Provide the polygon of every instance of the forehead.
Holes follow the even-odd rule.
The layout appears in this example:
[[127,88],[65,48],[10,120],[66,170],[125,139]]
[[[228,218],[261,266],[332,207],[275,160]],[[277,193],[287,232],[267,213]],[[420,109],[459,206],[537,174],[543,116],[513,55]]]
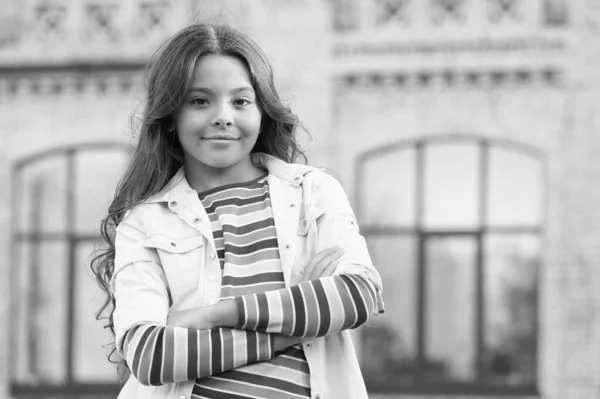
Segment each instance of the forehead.
[[234,86],[247,85],[251,86],[251,81],[250,74],[245,64],[238,58],[216,54],[208,54],[200,57],[196,62],[191,82],[193,86],[208,86],[219,87],[223,86],[227,87]]

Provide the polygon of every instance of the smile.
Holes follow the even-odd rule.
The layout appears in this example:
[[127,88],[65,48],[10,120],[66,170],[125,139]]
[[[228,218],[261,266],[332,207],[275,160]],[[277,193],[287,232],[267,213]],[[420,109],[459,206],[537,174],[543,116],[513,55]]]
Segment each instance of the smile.
[[219,141],[217,142],[224,141],[236,141],[240,140],[240,138],[232,137],[233,136],[217,135],[219,136],[202,137],[202,140],[213,141]]

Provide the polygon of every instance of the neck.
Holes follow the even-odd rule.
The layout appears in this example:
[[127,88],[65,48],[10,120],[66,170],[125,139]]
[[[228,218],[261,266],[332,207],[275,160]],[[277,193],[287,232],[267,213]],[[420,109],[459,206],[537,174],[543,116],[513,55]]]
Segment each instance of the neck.
[[185,167],[186,177],[191,188],[198,192],[201,192],[225,185],[246,182],[257,178],[265,173],[253,164],[248,157],[247,162],[245,161],[231,167],[225,168],[216,168],[203,165],[193,164],[186,162]]

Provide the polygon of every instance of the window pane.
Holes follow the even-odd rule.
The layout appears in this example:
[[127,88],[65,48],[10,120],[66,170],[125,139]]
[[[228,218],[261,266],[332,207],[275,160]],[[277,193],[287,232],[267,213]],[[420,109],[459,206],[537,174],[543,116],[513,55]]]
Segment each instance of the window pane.
[[79,233],[98,234],[101,219],[105,217],[113,197],[118,180],[124,171],[129,155],[125,150],[113,150],[84,151],[76,154],[75,162],[76,170],[76,198],[77,202],[76,209],[76,228]]
[[458,144],[446,144],[430,145],[424,148],[425,157],[424,174],[425,181],[424,216],[424,226],[429,229],[450,229],[473,228],[479,223],[479,173],[478,169],[479,153],[478,145],[470,143],[462,143]]
[[488,200],[488,223],[492,226],[521,225],[538,225],[541,221],[541,194],[542,175],[541,164],[536,158],[520,153],[493,147],[490,151],[490,168]]
[[35,351],[35,342],[31,340],[31,332],[33,329],[33,323],[29,315],[31,314],[32,298],[34,295],[34,285],[31,281],[31,264],[32,260],[31,251],[31,245],[28,243],[17,243],[15,247],[16,258],[14,260],[16,266],[11,268],[11,287],[11,314],[14,317],[15,321],[11,330],[11,361],[15,362],[14,367],[10,368],[12,379],[16,382],[26,382],[36,374],[35,367],[32,363],[31,353]]
[[17,208],[18,222],[18,229],[22,232],[42,231],[47,232],[64,232],[66,228],[67,157],[63,155],[40,160],[26,166],[20,171]]
[[364,185],[363,204],[361,223],[367,226],[394,226],[409,227],[414,226],[415,220],[415,150],[412,148],[371,159],[365,164],[362,184]]
[[363,362],[362,366],[367,384],[371,387],[377,387],[402,384],[413,381],[415,372],[416,340],[415,312],[416,306],[415,239],[410,236],[369,236],[368,240],[369,250],[374,263],[379,271],[384,282],[384,300],[387,312],[382,316],[375,317],[365,326],[361,330],[363,338],[362,356]]
[[475,377],[475,304],[476,294],[475,279],[476,243],[473,237],[452,237],[448,238],[432,237],[426,240],[425,254],[426,270],[425,344],[426,360],[424,374],[426,380],[440,382],[452,380],[457,381],[470,381]]
[[45,383],[55,384],[64,382],[66,378],[67,326],[67,244],[59,242],[34,243],[18,244],[18,257],[16,270],[18,270],[17,285],[13,299],[14,312],[16,319],[13,334],[16,382],[26,383],[30,385]]
[[91,255],[94,250],[94,243],[90,242],[80,243],[77,249],[75,292],[74,346],[73,350],[74,362],[73,376],[76,382],[118,382],[118,376],[116,372],[116,366],[107,360],[107,356],[110,350],[102,347],[114,340],[109,330],[103,328],[107,320],[99,321],[95,319],[95,313],[100,307],[104,300],[104,294],[96,284],[95,277],[90,268]]
[[537,236],[524,234],[513,236],[490,236],[486,238],[485,301],[485,343],[486,349],[484,358],[485,376],[489,382],[505,385],[535,384],[537,348],[537,276],[537,266],[539,262],[539,240]]

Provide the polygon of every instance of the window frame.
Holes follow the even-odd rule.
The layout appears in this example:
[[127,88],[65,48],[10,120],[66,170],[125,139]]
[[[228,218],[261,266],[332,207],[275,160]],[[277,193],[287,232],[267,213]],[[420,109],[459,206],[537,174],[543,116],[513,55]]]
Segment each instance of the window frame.
[[[66,245],[68,263],[66,267],[68,279],[67,284],[68,289],[66,303],[67,307],[65,344],[64,363],[66,377],[63,383],[49,383],[31,384],[15,382],[13,374],[9,376],[9,391],[12,396],[34,396],[56,395],[71,397],[89,394],[106,395],[118,395],[119,384],[111,381],[89,383],[76,381],[74,377],[75,307],[77,252],[78,245],[82,243],[95,243],[103,239],[99,233],[95,234],[77,232],[76,213],[77,200],[76,195],[77,173],[75,161],[78,154],[90,151],[118,151],[131,154],[132,146],[121,142],[89,142],[51,149],[22,158],[13,164],[11,172],[11,185],[10,256],[13,265],[19,260],[18,243],[29,243],[60,242]],[[65,209],[66,227],[63,232],[21,231],[19,225],[19,217],[21,210],[20,194],[23,183],[22,173],[37,162],[58,157],[66,157],[66,194]],[[19,292],[11,287],[17,287],[18,274],[10,267],[9,274],[9,296],[10,300],[9,317],[15,321],[18,310],[12,305]],[[11,346],[9,353],[9,364],[16,364],[15,353]],[[11,342],[14,333],[10,332]],[[29,313],[25,318],[32,318]]]
[[[427,270],[425,249],[427,240],[433,237],[473,237],[476,242],[476,267],[475,328],[476,381],[467,383],[458,382],[434,384],[417,380],[414,384],[399,387],[393,384],[387,385],[366,385],[370,392],[381,393],[494,395],[539,395],[538,378],[533,385],[505,386],[492,385],[482,381],[484,355],[485,351],[485,318],[486,314],[485,297],[485,239],[490,234],[515,235],[527,233],[537,236],[541,242],[545,230],[546,198],[545,192],[548,180],[548,173],[545,152],[531,145],[504,138],[489,138],[474,134],[455,134],[434,135],[403,140],[371,149],[359,155],[355,164],[355,182],[354,193],[356,212],[362,232],[367,240],[372,236],[389,237],[412,236],[415,241],[416,277],[415,302],[416,309],[414,329],[417,345],[417,364],[422,365],[425,359],[426,319],[425,311],[427,304],[425,287]],[[429,145],[459,143],[477,144],[479,151],[478,167],[479,175],[479,222],[476,228],[460,229],[433,229],[424,227],[425,147]],[[487,210],[490,175],[490,151],[493,147],[523,154],[535,159],[539,163],[541,174],[541,219],[538,225],[532,226],[513,225],[496,227],[487,225]],[[360,223],[362,215],[367,214],[364,205],[365,166],[372,159],[411,149],[415,150],[415,199],[416,215],[414,227],[381,227]],[[536,287],[537,292],[535,334],[537,344],[539,349],[539,312],[541,307],[540,278],[543,256],[543,245],[540,244],[539,262],[535,271],[537,276]],[[539,365],[539,354],[535,366],[537,372]]]

